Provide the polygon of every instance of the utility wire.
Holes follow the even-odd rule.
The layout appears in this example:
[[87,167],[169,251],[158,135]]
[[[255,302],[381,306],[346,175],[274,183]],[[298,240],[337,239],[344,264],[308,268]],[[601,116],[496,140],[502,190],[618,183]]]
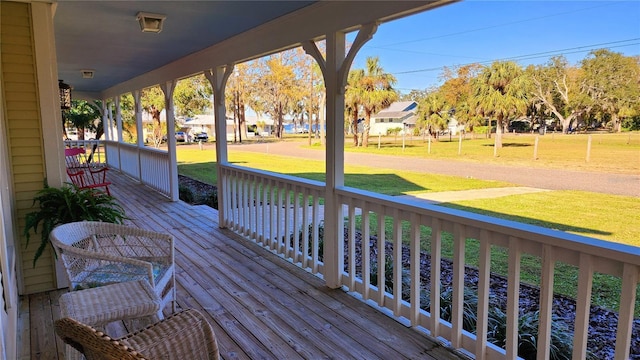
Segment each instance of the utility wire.
[[502,27],[514,25],[522,23],[534,21],[552,17],[561,16],[577,12],[584,11],[606,6],[610,6],[622,2],[608,2],[603,4],[585,8],[574,10],[553,14],[537,17],[510,22],[499,24],[483,27],[461,31],[453,33],[439,35],[425,38],[410,40],[377,46],[369,46],[372,48],[377,48],[386,49],[390,46],[402,45],[447,37],[456,36],[464,34]]
[[[630,39],[610,42],[563,49],[515,56],[501,59],[483,61],[481,62],[474,62],[454,66],[462,66],[474,64],[487,64],[495,61],[518,60],[526,60],[554,56],[592,51],[603,47],[603,45],[616,44],[627,42],[640,40],[640,38]],[[397,72],[392,73],[395,75],[434,71],[441,70],[443,66]],[[631,43],[614,46],[604,46],[609,49],[630,46],[640,44],[640,42],[634,42],[636,43]]]

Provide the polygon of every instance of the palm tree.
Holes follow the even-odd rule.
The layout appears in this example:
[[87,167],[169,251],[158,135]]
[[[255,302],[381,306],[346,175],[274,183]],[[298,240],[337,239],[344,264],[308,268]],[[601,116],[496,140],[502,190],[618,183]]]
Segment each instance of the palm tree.
[[78,130],[78,140],[84,140],[85,129],[86,130],[96,131],[96,120],[100,119],[100,110],[96,104],[90,103],[84,100],[72,100],[72,107],[63,114],[64,121],[70,123]]
[[359,112],[361,105],[362,91],[361,82],[364,75],[364,70],[360,69],[356,69],[349,72],[347,85],[345,95],[345,118],[350,120],[349,122],[353,135],[354,146],[358,147],[358,124]]
[[528,83],[523,70],[519,65],[512,61],[496,61],[489,67],[484,68],[472,84],[472,98],[470,102],[478,114],[488,118],[497,120],[494,150],[494,156],[497,156],[497,149],[502,148],[502,134],[505,123],[511,117],[525,115],[528,107],[527,94]]
[[398,94],[393,88],[396,82],[396,78],[393,75],[385,73],[383,68],[380,66],[378,57],[368,57],[366,60],[366,67],[364,75],[361,81],[362,95],[361,104],[365,114],[362,144],[363,148],[368,146],[368,140],[370,125],[370,121],[371,115],[385,108],[398,99]]
[[428,130],[430,135],[435,137],[438,130],[445,130],[449,116],[449,108],[444,97],[439,91],[429,93],[419,104],[418,109],[418,117],[417,124],[422,128]]

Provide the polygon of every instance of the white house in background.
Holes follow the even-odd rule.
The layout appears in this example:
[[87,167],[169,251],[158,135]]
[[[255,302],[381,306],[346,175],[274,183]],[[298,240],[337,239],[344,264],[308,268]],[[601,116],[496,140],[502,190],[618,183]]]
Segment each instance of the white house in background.
[[371,117],[370,126],[370,135],[386,135],[390,129],[398,128],[398,127],[404,130],[414,127],[417,119],[417,102],[413,101],[393,102],[388,108],[382,110]]
[[[256,127],[254,132],[248,129],[248,134],[252,134],[261,136],[265,137],[270,135],[273,131],[275,123],[273,119],[266,117],[259,117],[255,115],[245,115],[245,119],[246,125],[250,128]],[[261,123],[259,127],[258,125],[259,121]]]
[[450,117],[449,121],[448,122],[448,130],[451,135],[455,136],[460,132],[464,132],[465,130],[465,126],[464,124],[460,124],[458,120],[454,117]]

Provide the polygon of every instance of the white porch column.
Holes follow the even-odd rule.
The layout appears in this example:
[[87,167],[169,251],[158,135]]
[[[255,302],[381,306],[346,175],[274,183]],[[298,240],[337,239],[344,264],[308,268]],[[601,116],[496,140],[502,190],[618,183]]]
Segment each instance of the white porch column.
[[117,141],[119,142],[123,142],[122,116],[121,109],[120,97],[119,95],[114,98],[115,102],[116,112],[116,121]]
[[142,115],[141,90],[136,90],[132,92],[134,100],[134,105],[136,122],[137,144],[138,147],[144,147],[144,143],[143,124]]
[[54,33],[52,4],[36,3],[30,4],[33,26],[33,41],[37,74],[37,89],[39,100],[40,113],[43,136],[43,146],[46,176],[49,185],[56,187],[61,186],[67,178],[64,157],[64,142],[60,141],[63,130],[62,117],[59,99],[57,64]]
[[[204,72],[205,76],[212,85],[214,96],[215,141],[216,151],[216,160],[217,166],[221,165],[228,164],[228,156],[226,136],[226,117],[225,94],[225,89],[227,81],[234,69],[234,65],[218,66],[211,70]],[[217,176],[219,226],[224,228],[225,218],[224,206],[222,206],[222,180],[222,176]],[[217,174],[222,174],[219,170]]]
[[102,115],[102,119],[103,131],[105,140],[108,140],[109,138],[108,126],[109,120],[108,110],[109,110],[107,106],[107,99],[101,99],[102,102],[101,107]]
[[107,125],[105,128],[105,138],[112,141],[115,139],[113,132],[112,134],[113,126],[113,103],[109,103],[108,106],[108,118]]
[[377,29],[377,24],[371,23],[362,26],[349,52],[345,57],[346,45],[344,32],[339,32],[328,34],[326,40],[327,54],[324,66],[320,53],[313,42],[308,42],[303,45],[305,51],[316,59],[323,71],[326,89],[326,113],[327,117],[326,160],[325,213],[324,258],[325,272],[324,276],[327,287],[336,288],[342,285],[341,279],[344,262],[344,243],[343,208],[337,197],[336,189],[344,186],[344,108],[345,104],[344,95],[349,70],[356,53],[373,35]]
[[171,80],[159,85],[165,95],[165,106],[167,129],[167,142],[169,158],[170,194],[171,201],[178,201],[179,197],[179,193],[176,150],[175,127],[174,105],[173,98],[173,94],[177,80]]
[[[139,148],[144,148],[144,139],[143,126],[142,115],[141,90],[136,90],[132,93],[134,100],[134,105],[136,122],[137,144]],[[138,160],[138,180],[142,183],[142,163],[139,151]]]
[[344,116],[344,86],[339,78],[339,73],[345,59],[345,36],[343,32],[328,34],[326,41],[327,52],[325,82],[327,98],[326,105],[327,122],[326,159],[325,216],[324,260],[325,270],[324,278],[328,287],[336,288],[341,286],[341,277],[344,261],[344,254],[343,241],[344,237],[343,218],[343,209],[336,196],[335,189],[344,186],[344,134],[343,130]]

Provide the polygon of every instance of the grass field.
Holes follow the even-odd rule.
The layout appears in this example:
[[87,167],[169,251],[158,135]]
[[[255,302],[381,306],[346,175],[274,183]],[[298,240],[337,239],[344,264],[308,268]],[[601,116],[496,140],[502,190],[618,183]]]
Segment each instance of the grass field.
[[[405,194],[503,187],[512,185],[506,182],[490,181],[462,178],[451,176],[427,174],[407,171],[400,171],[348,165],[345,169],[345,185],[353,187],[374,191],[392,196]],[[283,156],[234,151],[229,154],[229,162],[243,166],[319,181],[325,181],[324,162]],[[215,166],[215,152],[211,150],[203,150],[193,149],[178,149],[179,173],[209,183],[214,184],[217,177]]]
[[[402,144],[402,138],[382,137],[379,149],[377,136],[371,137],[369,148],[353,147],[350,139],[346,139],[345,151],[393,155],[413,156],[434,159],[450,159],[479,162],[491,164],[514,165],[532,167],[557,168],[578,170],[630,174],[640,174],[640,132],[631,132],[618,134],[598,133],[589,134],[572,134],[568,135],[549,133],[545,135],[521,134],[503,134],[503,148],[498,151],[498,157],[493,156],[493,138],[489,139],[480,134],[474,139],[472,134],[467,134],[462,142],[461,153],[458,155],[459,145],[458,137],[454,137],[450,140],[448,135],[441,136],[439,141],[432,141],[430,154],[428,141],[420,137],[406,137],[404,150]],[[534,161],[535,139],[538,138],[537,159]],[[588,162],[587,154],[589,135],[592,139]],[[312,148],[322,148],[316,145]]]

